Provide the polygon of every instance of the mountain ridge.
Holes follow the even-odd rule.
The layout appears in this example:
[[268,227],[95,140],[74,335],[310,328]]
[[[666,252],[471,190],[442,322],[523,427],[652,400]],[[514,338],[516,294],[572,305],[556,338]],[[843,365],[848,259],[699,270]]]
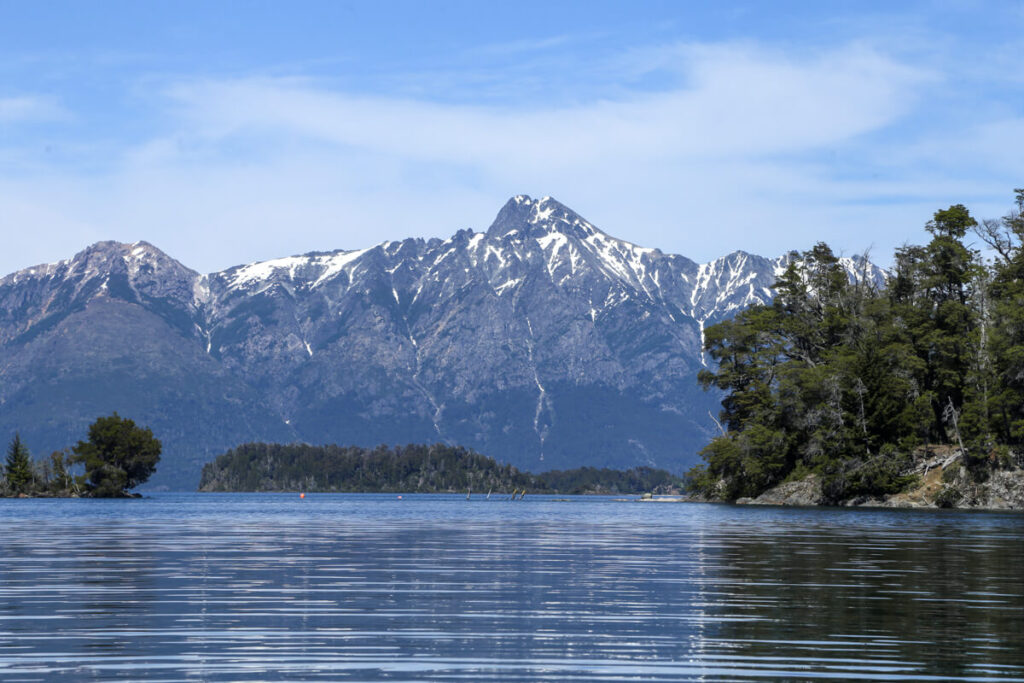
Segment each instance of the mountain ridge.
[[[691,463],[708,430],[715,397],[701,393],[693,378],[704,362],[700,347],[704,327],[748,305],[769,301],[773,279],[794,257],[791,253],[772,260],[738,251],[704,264],[611,237],[554,199],[518,195],[506,202],[487,231],[460,230],[447,239],[386,241],[364,249],[310,252],[198,274],[149,243],[98,242],[66,260],[23,269],[0,280],[0,428],[19,429],[18,419],[38,424],[16,401],[41,367],[51,396],[81,395],[68,418],[27,430],[48,448],[57,447],[44,426],[61,423],[61,434],[110,407],[134,408],[170,433],[170,473],[153,482],[176,487],[198,473],[201,457],[250,440],[299,440],[371,446],[383,442],[456,442],[521,467],[658,466],[678,471]],[[134,352],[126,339],[152,340],[157,329],[174,364]],[[116,392],[138,395],[144,377],[159,389],[152,398],[125,405]],[[195,434],[209,446],[189,445],[186,436],[190,424],[207,424]],[[92,349],[66,338],[71,330],[104,346]],[[111,386],[101,397],[78,386],[93,381]],[[104,326],[125,330],[126,341],[110,338]],[[165,415],[159,401],[185,401]],[[202,389],[191,402],[188,376]],[[123,371],[113,379],[101,360]],[[861,262],[846,259],[848,273]]]

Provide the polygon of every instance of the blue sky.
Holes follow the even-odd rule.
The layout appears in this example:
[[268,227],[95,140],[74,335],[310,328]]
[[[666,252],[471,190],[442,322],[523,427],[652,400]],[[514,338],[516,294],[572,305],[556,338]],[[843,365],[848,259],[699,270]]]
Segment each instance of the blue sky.
[[771,256],[823,240],[847,255],[868,250],[883,264],[900,243],[924,241],[923,225],[936,209],[964,202],[978,218],[1000,216],[1010,208],[1014,188],[1024,185],[1024,3],[924,2],[621,2],[48,2],[0,1],[0,273],[70,256],[97,239],[148,240],[199,271],[312,250],[355,248],[409,236],[447,236],[462,228],[483,229],[512,194],[553,195],[614,236],[704,261],[738,249]]

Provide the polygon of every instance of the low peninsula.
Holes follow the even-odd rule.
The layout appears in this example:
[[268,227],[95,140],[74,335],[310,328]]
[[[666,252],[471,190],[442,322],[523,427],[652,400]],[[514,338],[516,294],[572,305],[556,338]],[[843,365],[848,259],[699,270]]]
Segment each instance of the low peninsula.
[[391,492],[404,493],[524,492],[558,494],[633,494],[644,493],[669,494],[679,493],[683,486],[683,479],[663,470],[643,466],[625,470],[585,467],[569,470],[531,474],[462,447],[441,444],[367,448],[353,446],[250,443],[231,449],[203,467],[199,488],[200,492],[282,492],[287,491],[365,493]]

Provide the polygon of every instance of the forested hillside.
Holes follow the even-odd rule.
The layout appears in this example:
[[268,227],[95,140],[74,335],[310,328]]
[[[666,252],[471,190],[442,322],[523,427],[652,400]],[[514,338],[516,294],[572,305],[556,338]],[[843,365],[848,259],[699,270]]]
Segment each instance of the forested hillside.
[[663,470],[641,467],[623,471],[588,467],[533,475],[464,448],[437,444],[373,448],[252,443],[232,449],[204,467],[200,484],[200,491],[273,491],[374,492],[503,492],[522,491],[552,493],[615,493],[670,492],[678,489],[683,481]]
[[907,473],[922,445],[945,444],[958,450],[965,475],[979,481],[996,469],[1020,467],[1024,433],[1024,190],[1016,190],[1015,208],[1001,220],[976,221],[962,204],[936,212],[927,226],[930,242],[898,248],[887,285],[879,286],[864,277],[851,282],[828,246],[820,243],[789,266],[774,285],[775,297],[770,305],[755,305],[706,330],[705,347],[716,367],[700,373],[699,380],[705,388],[716,387],[726,392],[720,415],[721,433],[700,452],[706,463],[691,471],[691,488],[701,495],[728,500],[756,495],[781,482],[813,473],[821,475],[826,502],[895,492],[912,482]]

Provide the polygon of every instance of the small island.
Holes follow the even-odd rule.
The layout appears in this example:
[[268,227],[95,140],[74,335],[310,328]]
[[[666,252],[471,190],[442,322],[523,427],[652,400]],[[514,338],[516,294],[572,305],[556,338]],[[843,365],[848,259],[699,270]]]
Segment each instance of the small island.
[[[8,447],[0,491],[0,497],[94,497],[98,498],[141,497],[129,490],[147,481],[154,471],[159,460],[162,446],[150,429],[137,426],[134,421],[115,414],[97,419],[89,428],[87,438],[80,441],[72,448],[53,452],[48,459],[34,461],[19,434],[15,434]],[[71,470],[80,465],[85,472],[74,475]]]
[[678,493],[684,485],[682,479],[664,470],[639,466],[625,471],[590,467],[531,474],[462,447],[441,444],[367,448],[353,446],[249,443],[230,450],[203,467],[199,489],[204,492],[372,492],[419,493],[514,492],[572,494],[634,494],[648,492],[660,494]]

